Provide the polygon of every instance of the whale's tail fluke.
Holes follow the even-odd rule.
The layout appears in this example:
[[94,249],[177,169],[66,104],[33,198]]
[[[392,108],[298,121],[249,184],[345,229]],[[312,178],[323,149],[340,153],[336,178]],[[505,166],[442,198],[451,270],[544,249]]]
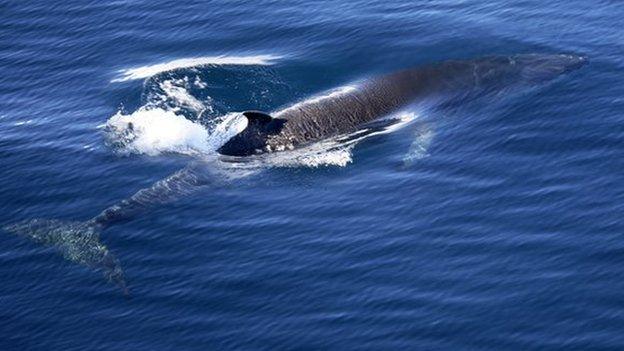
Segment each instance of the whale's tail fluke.
[[29,220],[4,226],[2,229],[30,240],[39,244],[57,249],[64,258],[78,264],[102,271],[108,281],[117,285],[121,288],[124,294],[128,295],[128,290],[124,274],[119,261],[100,240],[100,233],[103,229],[122,221],[128,220],[158,204],[170,203],[183,196],[203,188],[208,182],[197,169],[203,170],[202,164],[192,164],[187,167],[162,180],[158,181],[150,187],[140,190],[132,196],[117,203],[104,210],[98,215],[87,221],[66,221],[39,219]]
[[33,219],[4,226],[3,230],[27,238],[42,245],[56,248],[63,257],[76,263],[95,269],[101,270],[108,281],[119,286],[125,295],[129,294],[123,271],[118,260],[100,240],[99,235],[101,226],[92,221],[82,222],[67,222],[56,220]]

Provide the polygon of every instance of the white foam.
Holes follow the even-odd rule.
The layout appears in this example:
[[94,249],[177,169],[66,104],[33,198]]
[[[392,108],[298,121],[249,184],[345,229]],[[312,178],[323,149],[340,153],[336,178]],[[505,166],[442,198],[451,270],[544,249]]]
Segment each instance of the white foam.
[[[209,132],[200,125],[188,120],[184,117],[173,112],[160,109],[152,109],[142,108],[128,115],[119,112],[108,120],[107,126],[116,142],[123,145],[124,151],[152,155],[157,155],[163,152],[174,152],[188,154],[208,151],[207,141]],[[133,128],[129,127],[131,122]]]
[[163,99],[170,99],[175,102],[176,106],[185,107],[198,114],[205,109],[204,104],[191,95],[185,86],[180,86],[180,83],[184,84],[189,82],[178,82],[174,80],[165,80],[159,84],[164,93]]
[[205,65],[268,65],[281,58],[281,56],[268,54],[266,55],[232,56],[210,56],[178,59],[163,63],[126,69],[118,70],[119,76],[111,80],[111,82],[119,82],[147,78],[159,73],[182,68],[186,68]]
[[214,120],[210,127],[210,136],[208,142],[214,152],[215,151],[236,135],[241,132],[247,127],[248,119],[238,112],[232,112]]
[[226,115],[214,122],[214,132],[199,124],[191,121],[171,110],[142,108],[128,115],[118,112],[107,121],[106,128],[113,143],[121,147],[121,152],[154,155],[168,152],[192,155],[212,153],[230,138],[244,129],[247,121],[238,112]]
[[352,150],[355,144],[342,144],[338,143],[333,139],[329,140],[323,141],[312,144],[305,147],[292,150],[265,154],[263,161],[266,166],[275,167],[307,167],[316,168],[324,166],[336,166],[343,167],[352,162]]
[[297,167],[301,166],[315,168],[326,166],[333,166],[344,167],[352,162],[352,150],[354,145],[345,145],[347,146],[336,148],[323,150],[320,152],[313,152],[313,150],[300,150],[304,152],[301,152],[292,156],[289,162],[282,162],[279,166]]

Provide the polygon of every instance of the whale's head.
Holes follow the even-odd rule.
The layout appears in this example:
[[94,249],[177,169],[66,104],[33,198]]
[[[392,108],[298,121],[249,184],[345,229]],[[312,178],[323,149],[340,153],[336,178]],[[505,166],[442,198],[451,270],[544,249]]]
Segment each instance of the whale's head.
[[247,118],[248,123],[244,129],[229,140],[217,150],[220,154],[232,156],[246,156],[265,151],[268,139],[272,135],[278,134],[281,130],[286,120],[272,117],[266,113],[258,111],[247,111],[242,114]]
[[522,77],[527,81],[533,83],[538,83],[551,80],[563,74],[579,69],[589,63],[588,57],[584,55],[566,54],[525,54],[513,56],[514,62],[522,67]]

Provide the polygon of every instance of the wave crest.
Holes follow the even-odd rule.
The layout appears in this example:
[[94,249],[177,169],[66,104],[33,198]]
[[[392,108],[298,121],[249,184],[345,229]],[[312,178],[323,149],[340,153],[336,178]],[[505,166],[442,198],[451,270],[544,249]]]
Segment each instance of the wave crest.
[[265,55],[233,56],[210,56],[178,59],[163,63],[119,70],[117,77],[111,80],[111,82],[122,82],[131,80],[142,79],[150,77],[160,73],[183,68],[189,68],[207,65],[270,65],[275,61],[282,58],[283,56],[267,54]]

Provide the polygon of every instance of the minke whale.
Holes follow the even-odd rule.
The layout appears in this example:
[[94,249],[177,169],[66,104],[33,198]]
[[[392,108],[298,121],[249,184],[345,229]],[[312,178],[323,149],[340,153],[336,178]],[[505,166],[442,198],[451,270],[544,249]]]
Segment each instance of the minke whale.
[[552,79],[563,73],[579,68],[588,61],[586,57],[575,55],[553,55],[525,54],[523,55],[488,57],[474,60],[460,61],[448,61],[433,65],[403,70],[371,79],[345,93],[294,105],[271,114],[259,111],[247,111],[242,113],[248,120],[247,127],[223,145],[217,152],[225,155],[236,156],[246,156],[258,153],[280,151],[290,149],[336,135],[354,132],[362,125],[389,114],[418,100],[430,98],[441,98],[454,94],[467,94],[490,91],[520,84],[533,84]]
[[[279,152],[299,147],[328,138],[356,132],[362,127],[411,104],[444,102],[457,97],[476,97],[498,92],[518,86],[529,86],[547,82],[585,65],[588,57],[577,55],[541,54],[522,54],[509,56],[494,56],[468,60],[452,60],[430,65],[407,69],[369,79],[340,94],[330,94],[326,97],[304,101],[270,113],[258,111],[247,111],[243,113],[247,120],[247,126],[218,149],[218,153],[231,157],[244,157],[260,153]],[[207,180],[196,164],[187,167],[122,201],[106,209],[90,220],[69,222],[38,219],[7,225],[3,229],[44,245],[54,247],[68,260],[102,271],[107,280],[119,286],[128,295],[127,283],[119,261],[100,240],[100,232],[116,223],[131,219],[157,205],[168,203],[210,184],[213,180]]]

